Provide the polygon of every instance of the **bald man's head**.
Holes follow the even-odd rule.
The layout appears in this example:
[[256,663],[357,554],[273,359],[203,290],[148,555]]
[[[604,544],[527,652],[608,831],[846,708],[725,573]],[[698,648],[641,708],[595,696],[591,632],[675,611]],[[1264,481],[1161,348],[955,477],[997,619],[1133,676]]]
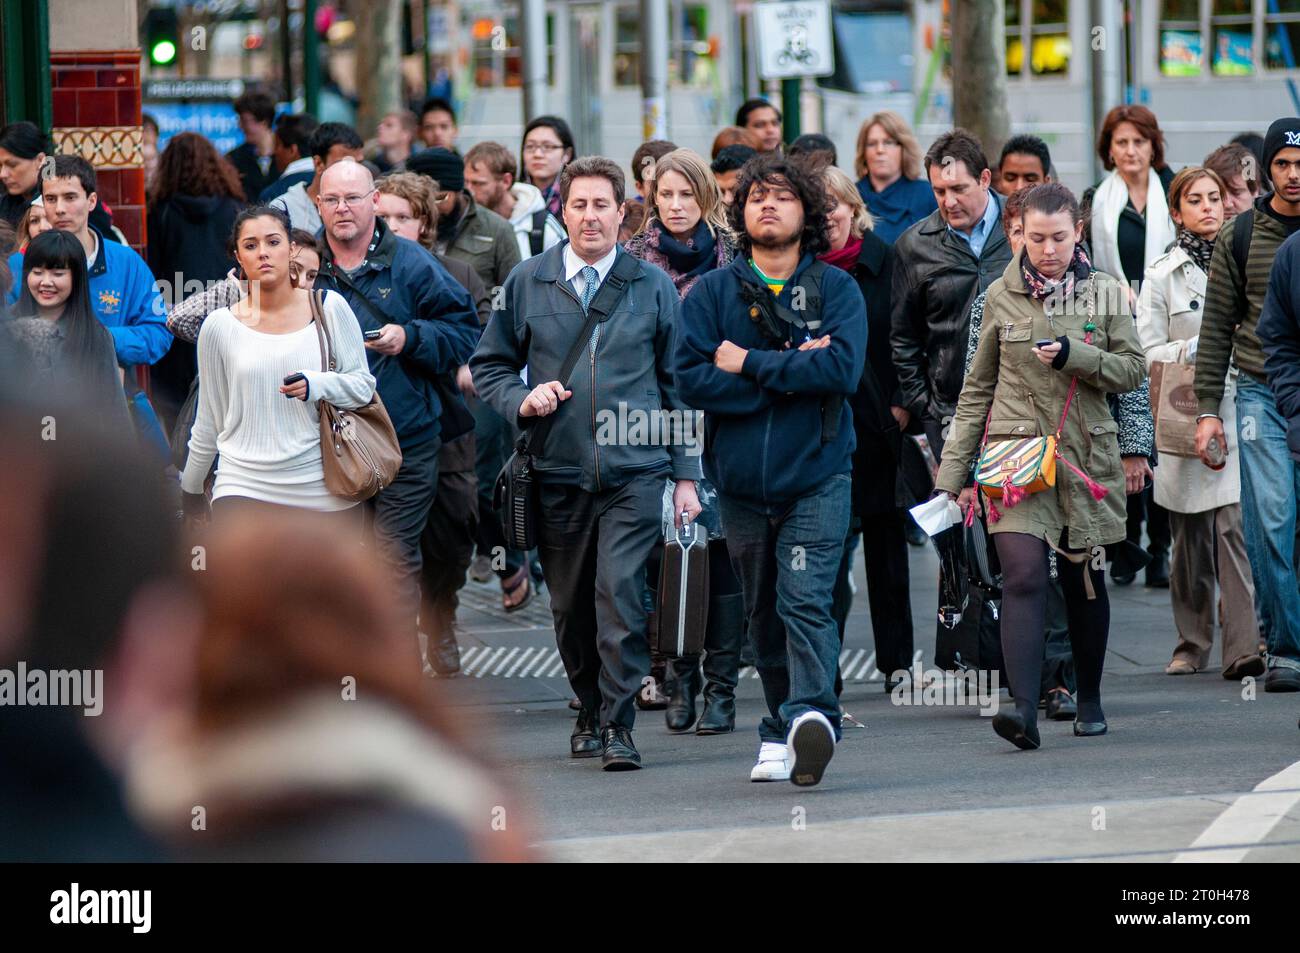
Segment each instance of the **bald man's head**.
[[317,202],[328,239],[332,247],[347,246],[360,242],[368,242],[374,229],[378,198],[372,175],[367,167],[349,157],[332,165],[323,172]]

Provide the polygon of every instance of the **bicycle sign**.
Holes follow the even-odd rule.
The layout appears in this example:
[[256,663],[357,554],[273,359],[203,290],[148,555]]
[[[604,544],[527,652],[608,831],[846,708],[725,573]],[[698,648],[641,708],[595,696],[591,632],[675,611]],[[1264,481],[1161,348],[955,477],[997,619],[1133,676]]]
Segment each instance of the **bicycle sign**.
[[834,72],[834,61],[829,0],[764,0],[753,7],[758,44],[760,78],[767,79],[828,75]]

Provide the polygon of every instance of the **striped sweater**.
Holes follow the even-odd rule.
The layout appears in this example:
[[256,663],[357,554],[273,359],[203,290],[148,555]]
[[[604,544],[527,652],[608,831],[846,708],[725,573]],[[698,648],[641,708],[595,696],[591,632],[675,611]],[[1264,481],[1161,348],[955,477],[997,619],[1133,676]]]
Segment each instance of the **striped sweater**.
[[1198,399],[1200,413],[1217,415],[1224,392],[1230,361],[1234,361],[1240,370],[1261,383],[1266,383],[1263,354],[1257,333],[1257,324],[1267,291],[1270,271],[1278,249],[1292,230],[1266,211],[1271,195],[1256,199],[1253,216],[1253,227],[1246,265],[1246,286],[1242,289],[1238,268],[1232,254],[1232,234],[1238,219],[1229,220],[1217,236],[1211,262],[1197,352],[1194,388]]

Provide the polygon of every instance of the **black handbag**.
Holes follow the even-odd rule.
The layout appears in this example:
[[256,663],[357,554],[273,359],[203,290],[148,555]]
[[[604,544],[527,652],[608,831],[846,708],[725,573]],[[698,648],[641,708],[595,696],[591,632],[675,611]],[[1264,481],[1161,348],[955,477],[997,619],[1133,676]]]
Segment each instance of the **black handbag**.
[[[535,549],[538,485],[534,462],[541,457],[547,437],[562,407],[558,407],[555,412],[541,419],[518,438],[515,450],[499,472],[494,485],[493,500],[507,548],[518,551]],[[586,322],[568,352],[557,379],[564,382],[566,388],[579,358],[587,346],[597,324],[609,317],[617,307],[639,267],[639,261],[621,251],[612,268],[589,305]]]

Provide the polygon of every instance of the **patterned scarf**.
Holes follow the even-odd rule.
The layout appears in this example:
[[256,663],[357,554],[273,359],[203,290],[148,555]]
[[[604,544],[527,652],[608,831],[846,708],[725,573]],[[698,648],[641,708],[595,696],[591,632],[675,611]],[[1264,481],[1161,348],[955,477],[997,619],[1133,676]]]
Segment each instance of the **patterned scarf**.
[[1177,243],[1202,270],[1208,274],[1211,256],[1214,245],[1214,239],[1206,239],[1195,234],[1189,229],[1184,228],[1179,231]]
[[1067,299],[1072,295],[1076,281],[1085,281],[1093,269],[1080,243],[1075,246],[1074,255],[1062,278],[1054,280],[1046,278],[1032,265],[1026,252],[1021,253],[1021,271],[1026,286],[1032,298],[1042,301],[1055,294]]

